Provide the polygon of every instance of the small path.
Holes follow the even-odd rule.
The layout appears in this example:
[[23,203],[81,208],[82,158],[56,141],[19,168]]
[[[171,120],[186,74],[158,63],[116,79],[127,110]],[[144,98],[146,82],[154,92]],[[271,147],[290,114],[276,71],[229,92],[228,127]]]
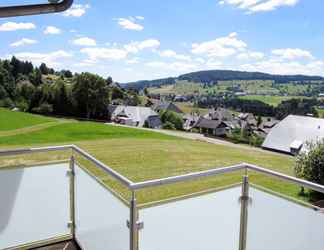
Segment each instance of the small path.
[[14,130],[6,131],[1,131],[0,133],[0,137],[10,136],[22,134],[28,133],[45,129],[51,127],[61,124],[67,123],[71,123],[71,119],[70,121],[66,120],[56,120],[58,121],[49,122],[36,125],[29,127],[22,128]]

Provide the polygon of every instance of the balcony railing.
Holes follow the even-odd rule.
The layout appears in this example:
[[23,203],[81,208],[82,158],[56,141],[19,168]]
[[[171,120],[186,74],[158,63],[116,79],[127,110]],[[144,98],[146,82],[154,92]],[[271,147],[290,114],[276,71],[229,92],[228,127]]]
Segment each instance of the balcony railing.
[[[195,250],[199,249],[210,250],[230,250],[234,249],[245,250],[275,249],[296,250],[322,250],[324,245],[323,229],[324,225],[324,214],[320,208],[288,198],[250,183],[248,174],[253,171],[313,190],[324,193],[324,186],[316,184],[249,164],[243,163],[238,165],[139,183],[135,183],[118,173],[83,150],[73,145],[66,146],[24,149],[0,152],[0,157],[17,157],[21,155],[67,151],[69,159],[59,162],[20,167],[0,167],[0,195],[1,199],[0,216],[0,249],[28,249],[66,240],[75,240],[82,249],[91,250],[167,250]],[[224,188],[148,204],[138,205],[136,201],[136,193],[143,189],[154,187],[232,173],[243,171],[242,182]],[[81,157],[90,162],[116,180],[131,192],[131,199],[125,199],[98,179],[77,160]]]

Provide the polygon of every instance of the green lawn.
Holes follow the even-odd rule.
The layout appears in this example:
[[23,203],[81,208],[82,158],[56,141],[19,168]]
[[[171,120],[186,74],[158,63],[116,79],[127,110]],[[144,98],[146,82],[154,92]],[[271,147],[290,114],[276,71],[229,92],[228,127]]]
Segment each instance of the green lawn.
[[249,100],[258,100],[273,106],[275,107],[279,105],[282,101],[284,101],[295,98],[306,98],[308,97],[298,96],[271,96],[253,95],[247,95],[249,96],[240,97],[240,99]]
[[9,110],[1,108],[0,109],[0,131],[7,131],[19,129],[33,126],[46,123],[53,122],[56,120],[54,119],[41,116],[33,115],[27,113],[19,112],[13,112]]
[[[0,136],[0,150],[23,147],[70,144],[75,144],[92,154],[98,159],[135,182],[178,175],[246,162],[255,164],[288,174],[292,175],[294,162],[292,157],[252,149],[238,148],[221,145],[217,145],[169,136],[155,132],[88,122],[78,122],[72,121],[30,132],[8,136]],[[241,181],[242,173],[238,173],[209,178],[205,178],[195,181],[138,191],[138,201],[142,203],[178,196],[235,183]],[[9,166],[53,160],[64,159],[68,156],[60,152],[54,152],[14,157],[0,158],[0,166]],[[252,181],[279,192],[296,197],[298,193],[298,187],[275,180],[258,174],[250,173]],[[127,198],[130,194],[115,181],[111,180],[107,175],[88,162],[79,158],[78,160],[103,181],[114,188]]]

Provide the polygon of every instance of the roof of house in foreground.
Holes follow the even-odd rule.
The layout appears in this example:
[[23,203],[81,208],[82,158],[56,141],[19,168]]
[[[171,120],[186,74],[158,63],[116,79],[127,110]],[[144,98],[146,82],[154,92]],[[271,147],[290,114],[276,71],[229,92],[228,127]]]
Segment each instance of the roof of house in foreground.
[[324,138],[324,119],[302,116],[290,115],[284,119],[273,128],[271,130],[263,143],[262,147],[282,152],[291,153],[291,148],[295,143],[297,141],[302,142],[304,145],[306,142],[315,141]]

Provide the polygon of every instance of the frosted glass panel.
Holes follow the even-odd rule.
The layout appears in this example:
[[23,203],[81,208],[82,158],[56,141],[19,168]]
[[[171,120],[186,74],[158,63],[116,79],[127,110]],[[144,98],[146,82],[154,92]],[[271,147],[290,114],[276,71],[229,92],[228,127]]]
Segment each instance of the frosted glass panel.
[[249,208],[247,247],[248,250],[272,250],[276,249],[295,250],[304,250],[308,249],[315,250],[324,250],[324,214],[281,198],[255,189],[251,189],[252,204]]
[[144,222],[144,229],[140,231],[139,250],[199,250],[229,250],[238,249],[240,217],[240,207],[239,198],[241,191],[241,187],[229,189],[206,195],[166,204],[159,206],[140,210],[140,220]]
[[96,250],[105,250],[109,249],[116,250],[129,250],[129,230],[127,227],[127,221],[129,218],[130,211],[128,207],[79,167],[76,167],[76,194],[75,198],[76,204],[76,236],[79,243],[83,249]]
[[70,233],[67,224],[69,220],[69,179],[67,176],[68,164],[59,164],[46,166],[6,170],[0,170],[0,249],[11,247],[59,236]]

